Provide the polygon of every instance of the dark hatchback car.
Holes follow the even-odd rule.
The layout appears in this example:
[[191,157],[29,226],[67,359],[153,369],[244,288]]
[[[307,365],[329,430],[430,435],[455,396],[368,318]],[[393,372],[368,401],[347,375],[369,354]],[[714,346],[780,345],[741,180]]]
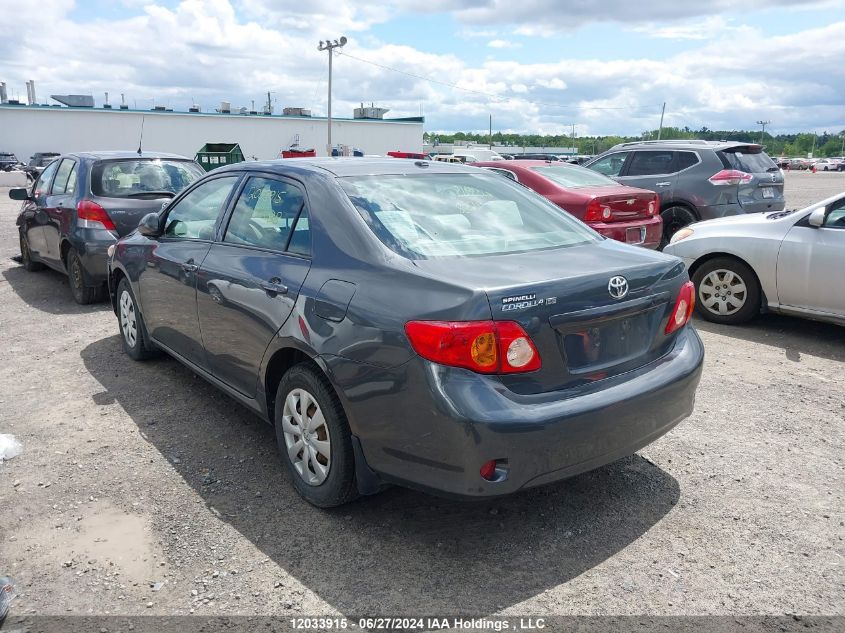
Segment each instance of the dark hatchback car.
[[35,271],[47,266],[67,274],[74,299],[82,305],[103,299],[106,295],[107,267],[107,249],[120,237],[134,230],[144,215],[159,210],[163,204],[205,173],[194,161],[178,155],[145,152],[141,154],[129,152],[87,152],[64,155],[53,161],[45,168],[30,189],[10,189],[9,196],[24,203],[17,219],[22,260],[26,270]]
[[702,343],[688,322],[693,306],[693,290],[680,259],[605,239],[535,193],[499,175],[472,167],[425,161],[362,158],[243,163],[214,170],[116,244],[110,266],[110,287],[125,351],[136,360],[162,349],[274,425],[278,446],[297,492],[316,506],[335,506],[394,483],[459,497],[490,497],[559,480],[627,456],[659,437],[691,413],[703,358]]

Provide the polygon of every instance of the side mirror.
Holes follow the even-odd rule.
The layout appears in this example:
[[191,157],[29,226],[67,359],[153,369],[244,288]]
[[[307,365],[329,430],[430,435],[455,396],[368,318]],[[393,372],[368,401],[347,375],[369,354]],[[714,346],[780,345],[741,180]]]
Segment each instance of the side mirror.
[[809,215],[808,220],[809,226],[817,228],[822,227],[824,223],[826,213],[826,209],[822,207],[815,210]]
[[140,221],[138,227],[138,233],[147,237],[157,237],[161,234],[160,223],[160,216],[156,213],[147,213]]
[[10,199],[14,200],[23,201],[32,200],[28,190],[25,188],[11,188],[8,193]]

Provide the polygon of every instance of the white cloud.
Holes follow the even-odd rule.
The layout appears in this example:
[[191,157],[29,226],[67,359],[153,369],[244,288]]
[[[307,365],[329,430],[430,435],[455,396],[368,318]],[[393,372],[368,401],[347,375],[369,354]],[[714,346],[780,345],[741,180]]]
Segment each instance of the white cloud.
[[493,39],[487,43],[487,47],[498,49],[507,49],[520,48],[522,44],[514,41],[502,39]]
[[[345,33],[351,41],[334,62],[334,111],[341,117],[362,101],[374,101],[391,109],[391,116],[415,116],[423,103],[430,130],[484,129],[491,113],[497,128],[526,131],[565,132],[574,121],[582,133],[634,133],[657,126],[662,101],[667,101],[667,124],[716,129],[749,128],[761,117],[773,120],[772,129],[845,129],[845,21],[785,36],[772,37],[722,18],[697,21],[718,32],[718,38],[690,39],[695,49],[661,58],[650,57],[648,51],[616,59],[559,59],[521,63],[508,58],[509,48],[497,48],[494,58],[471,64],[460,57],[462,42],[454,40],[453,52],[433,53],[377,40],[366,29],[400,10],[401,0],[394,0],[383,13],[332,0],[263,4],[257,0],[185,0],[171,8],[148,2],[133,18],[79,22],[72,19],[72,0],[45,0],[18,5],[16,22],[0,21],[0,53],[10,94],[23,91],[24,80],[35,79],[43,101],[48,93],[89,93],[100,99],[103,92],[126,93],[130,106],[137,98],[139,107],[151,107],[153,100],[183,110],[195,99],[207,110],[225,99],[236,105],[262,104],[267,90],[273,91],[277,106],[303,106],[324,113],[326,97],[326,54],[316,51],[316,40]],[[674,37],[696,34],[689,20],[675,24],[655,23],[657,30],[677,26]],[[352,55],[444,83],[434,83],[358,61]],[[468,90],[457,90],[442,84],[456,84]],[[534,7],[540,0],[524,0]]]

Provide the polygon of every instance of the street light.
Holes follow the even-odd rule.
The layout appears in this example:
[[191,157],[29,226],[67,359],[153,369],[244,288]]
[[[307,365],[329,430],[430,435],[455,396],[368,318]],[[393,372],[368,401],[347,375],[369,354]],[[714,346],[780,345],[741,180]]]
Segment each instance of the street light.
[[344,35],[337,40],[328,40],[319,42],[318,51],[328,51],[329,56],[328,73],[328,115],[327,119],[328,135],[328,139],[327,152],[330,157],[332,153],[332,141],[331,137],[332,115],[331,105],[332,95],[332,63],[333,49],[342,47],[347,43],[347,39]]
[[765,129],[766,125],[770,124],[772,122],[769,120],[759,120],[758,119],[757,124],[762,126],[761,134],[760,139],[760,144],[762,145],[765,132]]

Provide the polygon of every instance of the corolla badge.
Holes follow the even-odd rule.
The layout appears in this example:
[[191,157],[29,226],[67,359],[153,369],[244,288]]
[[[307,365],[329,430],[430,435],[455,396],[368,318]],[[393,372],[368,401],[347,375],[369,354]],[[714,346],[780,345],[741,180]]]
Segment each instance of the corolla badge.
[[629,284],[625,277],[621,276],[613,276],[608,283],[608,291],[611,297],[615,299],[622,299],[628,294],[629,288]]

